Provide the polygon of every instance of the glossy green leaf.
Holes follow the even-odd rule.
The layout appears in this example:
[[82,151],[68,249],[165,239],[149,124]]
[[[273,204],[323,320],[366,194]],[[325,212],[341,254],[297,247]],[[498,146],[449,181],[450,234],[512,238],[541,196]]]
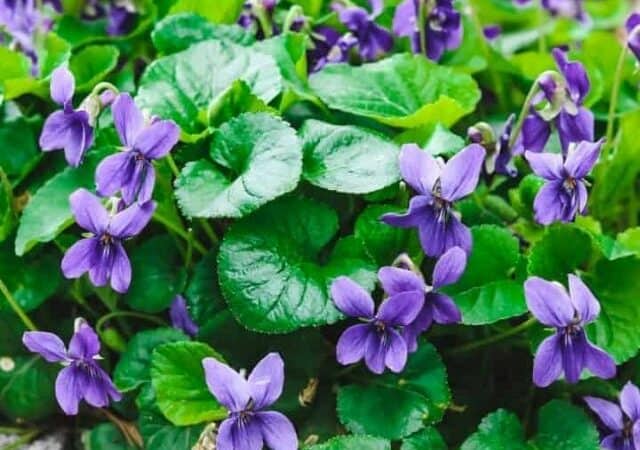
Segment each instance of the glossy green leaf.
[[435,427],[429,427],[414,434],[403,440],[400,450],[447,450],[447,446],[444,440]]
[[529,273],[549,280],[555,280],[566,284],[567,274],[572,273],[583,266],[589,259],[592,253],[592,241],[588,233],[573,225],[558,224],[547,228],[542,238],[532,246],[529,258],[528,267]]
[[175,296],[182,292],[186,282],[186,271],[183,266],[181,257],[172,238],[167,235],[156,235],[143,243],[136,246],[130,253],[132,272],[132,282],[125,296],[125,301],[135,310],[151,313],[159,312],[169,307]]
[[129,342],[125,351],[121,356],[114,370],[113,379],[118,389],[122,392],[127,392],[135,389],[139,387],[143,384],[151,381],[150,370],[152,353],[155,348],[163,344],[171,342],[188,340],[188,337],[180,331],[173,328],[157,328],[137,333]]
[[483,418],[476,432],[465,441],[461,446],[461,450],[500,450],[504,449],[515,450],[531,450],[525,440],[524,431],[517,416],[511,412],[506,410],[500,409]]
[[76,85],[76,92],[88,92],[99,82],[103,80],[116,66],[120,52],[116,47],[109,45],[93,45],[85,47],[77,53],[72,56],[69,62],[69,66],[75,77]]
[[354,67],[344,64],[330,65],[311,77],[311,86],[329,107],[348,113],[373,119],[388,125],[405,128],[410,128],[439,122],[447,126],[451,125],[465,115],[471,112],[480,98],[480,93],[474,80],[468,75],[447,67],[435,64],[420,55],[399,54],[375,63]]
[[390,442],[384,439],[368,436],[337,436],[324,443],[308,447],[308,450],[390,450],[391,448]]
[[399,149],[395,144],[380,135],[359,127],[333,125],[315,120],[308,120],[300,130],[300,136],[303,142],[304,162],[304,176],[307,181],[319,187],[337,192],[361,194],[368,193],[381,189],[399,181],[400,177],[398,165]]
[[182,129],[184,133],[195,134],[202,132],[208,124],[207,114],[210,103],[239,79],[244,80],[251,88],[254,94],[267,103],[277,96],[282,87],[281,76],[274,59],[267,55],[230,43],[213,40],[196,44],[181,52],[158,59],[148,66],[141,79],[136,102],[142,108],[147,108],[150,112],[166,119],[173,119]]
[[466,269],[459,282],[444,290],[452,295],[455,301],[462,311],[463,323],[471,325],[480,325],[494,322],[523,314],[527,309],[525,304],[522,280],[516,279],[516,267],[520,258],[519,245],[518,241],[508,230],[492,225],[480,225],[472,228],[473,245]]
[[[552,400],[539,410],[538,433],[532,441],[533,447],[540,450],[555,450],[563,448],[569,449],[594,450],[600,449],[598,431],[583,409],[561,400]],[[558,420],[561,416],[562,420]]]
[[332,280],[341,275],[351,276],[370,290],[375,282],[374,267],[357,241],[348,238],[338,241],[332,252],[325,248],[336,234],[338,225],[336,213],[326,205],[309,200],[288,198],[271,204],[240,221],[226,234],[220,250],[218,270],[222,291],[235,317],[248,329],[269,333],[288,332],[304,326],[314,326],[336,322],[342,315],[334,306],[329,294],[329,287]]
[[426,342],[422,342],[417,352],[409,356],[408,364],[401,374],[388,374],[373,378],[369,384],[349,385],[340,387],[338,393],[338,413],[341,423],[350,431],[357,434],[368,434],[394,440],[403,438],[423,429],[425,425],[439,421],[442,417],[449,403],[451,396],[447,381],[446,369],[434,347]]
[[145,385],[137,399],[136,403],[140,411],[138,422],[139,429],[145,445],[146,449],[163,450],[190,449],[196,444],[203,429],[203,425],[183,426],[175,426],[165,419],[156,404],[156,399],[154,391],[151,385]]
[[294,131],[288,124],[271,115],[263,113],[247,113],[226,123],[217,130],[213,138],[210,154],[216,165],[204,160],[187,164],[176,181],[176,196],[181,209],[186,215],[194,217],[242,217],[254,211],[262,205],[293,190],[297,185],[302,168],[302,157],[301,144]]
[[416,238],[416,234],[406,229],[395,227],[391,227],[380,221],[381,216],[387,213],[400,213],[404,209],[390,205],[369,205],[358,217],[355,223],[354,233],[357,238],[363,242],[367,252],[375,261],[380,266],[391,265],[395,258],[402,253],[406,253],[411,255],[422,251]]
[[274,112],[274,110],[265,104],[262,100],[252,93],[251,89],[247,83],[241,80],[236,80],[231,86],[214,99],[209,109],[209,125],[213,127],[217,127],[239,115],[246,112]]
[[207,345],[199,342],[182,341],[163,344],[153,350],[151,364],[151,375],[152,385],[157,397],[156,404],[165,417],[175,425],[181,426],[197,424],[221,419],[227,417],[227,411],[215,399],[207,387],[202,362],[204,358],[211,357],[221,360],[220,356]]

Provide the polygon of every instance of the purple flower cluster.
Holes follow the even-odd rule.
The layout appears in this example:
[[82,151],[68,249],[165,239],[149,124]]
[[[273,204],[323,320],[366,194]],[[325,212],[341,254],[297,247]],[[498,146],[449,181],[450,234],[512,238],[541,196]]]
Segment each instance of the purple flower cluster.
[[620,392],[620,406],[610,401],[594,397],[585,397],[585,401],[589,407],[600,419],[607,430],[601,442],[601,448],[608,450],[637,450],[640,446],[640,389],[629,381]]
[[627,44],[628,48],[632,51],[636,59],[640,61],[640,13],[632,13],[628,18],[625,24],[625,27],[628,34],[627,40]]
[[270,353],[257,364],[247,378],[226,365],[213,358],[205,358],[202,363],[208,388],[213,395],[229,412],[229,417],[220,424],[216,444],[217,450],[258,450],[265,446],[274,450],[296,450],[298,446],[297,434],[290,420],[279,412],[267,410],[281,396],[284,382],[284,362],[278,353]]
[[77,319],[74,336],[70,340],[68,350],[61,339],[53,333],[36,331],[23,333],[23,344],[32,352],[37,353],[49,362],[61,363],[64,367],[58,375],[55,385],[55,392],[57,400],[62,410],[68,415],[77,415],[79,404],[82,399],[92,406],[101,408],[109,405],[110,401],[119,401],[122,396],[115,387],[109,376],[98,364],[100,348],[100,342],[97,335],[91,327],[82,319]]
[[422,248],[427,255],[437,257],[454,247],[460,247],[466,252],[470,251],[472,243],[470,231],[460,220],[459,214],[452,208],[455,202],[472,193],[475,189],[479,179],[486,153],[483,147],[477,144],[472,144],[459,152],[445,164],[413,144],[403,146],[400,156],[400,169],[403,179],[418,194],[411,199],[408,212],[402,215],[394,214],[386,214],[381,218],[386,224],[399,227],[417,227]]
[[454,247],[443,255],[437,262],[433,274],[433,286],[428,286],[419,273],[399,267],[384,267],[379,270],[378,277],[384,291],[388,296],[379,306],[376,313],[373,298],[359,285],[347,277],[339,277],[332,283],[331,294],[337,308],[347,316],[360,319],[365,323],[351,326],[345,330],[338,341],[336,350],[338,362],[344,365],[352,364],[364,359],[367,366],[373,373],[380,374],[387,368],[393,372],[399,373],[404,369],[409,352],[417,350],[419,336],[430,327],[433,322],[444,324],[458,323],[461,319],[461,313],[451,298],[437,291],[439,288],[456,282],[462,274],[466,265],[466,254],[462,249]]
[[199,328],[197,324],[193,320],[188,310],[185,298],[181,295],[175,296],[175,298],[170,307],[169,313],[172,326],[177,329],[181,330],[186,334],[194,338],[198,334]]
[[555,328],[555,333],[540,344],[534,360],[533,380],[536,385],[542,387],[550,386],[563,372],[567,383],[575,383],[579,381],[582,371],[586,368],[594,375],[606,379],[614,377],[616,373],[616,365],[613,359],[604,351],[590,342],[585,331],[585,326],[596,320],[600,312],[600,304],[580,278],[570,274],[568,278],[569,282],[569,293],[561,284],[536,277],[530,277],[524,285],[527,304],[530,311],[543,325]]
[[431,60],[438,61],[446,51],[458,48],[461,44],[463,31],[460,13],[455,8],[452,0],[405,0],[397,6],[393,22],[393,30],[396,35],[403,37],[409,37],[413,52],[425,54]]
[[467,136],[471,143],[482,145],[485,149],[487,153],[484,164],[484,170],[486,174],[490,175],[495,173],[512,177],[515,177],[518,173],[512,161],[513,153],[510,143],[515,117],[512,113],[504,124],[500,134],[497,139],[493,130],[489,124],[482,122],[476,124],[468,129]]
[[131,282],[131,265],[121,242],[139,234],[151,218],[156,206],[151,199],[155,182],[155,170],[152,162],[167,155],[179,140],[179,127],[172,121],[152,118],[148,123],[128,93],[117,95],[109,89],[101,95],[91,93],[78,109],[73,109],[72,100],[75,88],[74,77],[68,69],[61,67],[53,72],[51,82],[51,95],[55,102],[62,106],[62,110],[54,112],[46,119],[40,138],[40,144],[44,152],[63,148],[68,163],[75,167],[80,165],[86,152],[93,142],[95,122],[101,108],[111,105],[114,124],[123,146],[122,151],[106,157],[98,166],[96,172],[96,184],[98,194],[105,197],[121,192],[121,199],[112,198],[113,212],[109,213],[98,197],[81,188],[70,197],[71,208],[77,223],[90,233],[90,237],[77,241],[66,253],[62,262],[62,271],[67,278],[78,278],[88,271],[91,282],[97,286],[104,286],[109,282],[114,290],[121,293],[126,292]]

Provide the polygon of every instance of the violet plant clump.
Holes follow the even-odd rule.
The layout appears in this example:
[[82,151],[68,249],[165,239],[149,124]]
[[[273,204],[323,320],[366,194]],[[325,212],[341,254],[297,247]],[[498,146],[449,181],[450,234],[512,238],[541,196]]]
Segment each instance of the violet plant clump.
[[624,0],[467,1],[435,0],[221,0],[154,2],[150,0],[67,1],[0,0],[0,443],[6,437],[15,448],[59,440],[61,446],[89,450],[280,450],[477,449],[632,450],[640,449],[640,326],[640,163],[640,96],[640,13]]

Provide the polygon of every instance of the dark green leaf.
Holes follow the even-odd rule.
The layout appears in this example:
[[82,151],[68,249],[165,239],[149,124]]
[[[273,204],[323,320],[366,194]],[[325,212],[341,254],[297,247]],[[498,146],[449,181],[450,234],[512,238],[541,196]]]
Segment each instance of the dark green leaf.
[[158,235],[137,246],[131,251],[132,279],[130,287],[125,297],[126,302],[134,309],[144,312],[155,313],[167,308],[178,294],[182,293],[186,282],[186,271],[183,266],[181,257],[172,238],[167,235]]
[[567,274],[572,273],[588,261],[592,253],[592,241],[588,233],[571,224],[559,224],[547,228],[542,238],[532,246],[528,264],[528,270],[531,275],[536,275],[549,280],[555,280],[566,284]]
[[[24,357],[20,356],[5,361],[5,367],[0,372],[0,413],[13,420],[28,421],[33,421],[45,418],[58,409],[54,395],[54,382],[56,375],[60,368],[45,362],[41,357],[35,356]],[[4,369],[11,366],[10,370]]]
[[308,450],[390,450],[391,448],[390,442],[384,439],[368,436],[337,436],[322,444],[315,445],[308,447]]
[[84,450],[136,450],[135,446],[128,444],[126,440],[118,428],[111,423],[103,423],[93,428],[89,431],[84,432],[82,436],[82,441],[84,446]]
[[514,450],[529,450],[530,448],[525,441],[524,432],[517,416],[506,410],[500,409],[490,414],[483,419],[479,426],[478,431],[468,438],[461,447],[461,450],[501,450],[505,449]]
[[447,446],[444,440],[438,431],[433,427],[429,427],[414,434],[405,439],[402,444],[400,450],[447,450]]
[[362,255],[363,249],[353,240],[341,240],[331,256],[327,256],[328,251],[322,249],[333,239],[338,227],[336,213],[323,204],[301,199],[287,198],[271,204],[239,222],[226,234],[220,250],[218,272],[223,293],[234,315],[246,327],[252,330],[270,333],[287,332],[302,327],[333,323],[343,316],[334,306],[328,292],[331,281],[339,275],[350,276],[371,290],[375,282],[375,267]]
[[349,385],[340,388],[338,392],[338,414],[341,422],[353,433],[374,435],[393,440],[404,438],[424,428],[426,424],[437,422],[441,419],[449,403],[451,396],[448,385],[446,370],[434,347],[426,342],[422,342],[418,351],[410,356],[407,366],[401,375],[389,374],[374,378],[367,385]]

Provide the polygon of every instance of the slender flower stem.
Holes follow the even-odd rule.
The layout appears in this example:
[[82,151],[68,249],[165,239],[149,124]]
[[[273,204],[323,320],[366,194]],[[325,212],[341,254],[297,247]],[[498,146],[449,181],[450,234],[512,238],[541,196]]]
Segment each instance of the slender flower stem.
[[186,268],[190,267],[192,262],[193,248],[193,229],[190,228],[188,232],[189,238],[187,242],[187,248],[185,258],[185,266]]
[[613,145],[614,123],[618,100],[622,79],[624,64],[626,58],[627,48],[625,44],[621,51],[617,62],[611,94],[608,115],[606,133],[606,140],[605,145],[610,149]]
[[4,296],[7,301],[13,310],[23,322],[27,329],[33,331],[37,331],[37,328],[13,296],[2,279],[0,279],[0,291]]
[[180,173],[179,169],[176,164],[175,161],[172,156],[169,152],[166,156],[166,158],[167,162],[173,174],[176,178],[179,177]]
[[489,345],[525,331],[538,322],[533,316],[527,320],[516,326],[505,331],[488,337],[483,339],[468,343],[458,347],[453,348],[450,352],[446,352],[450,355],[457,355]]
[[[188,242],[190,238],[188,232],[183,229],[183,228],[164,218],[162,215],[154,214],[153,219],[165,226],[169,230]],[[207,252],[207,248],[193,236],[193,246],[200,254],[205,255]]]
[[99,332],[107,321],[115,318],[124,317],[131,317],[140,319],[148,321],[156,324],[162,326],[168,326],[168,324],[163,320],[157,317],[151,315],[129,311],[121,311],[117,310],[109,313],[101,317],[96,323],[96,330]]
[[3,447],[3,450],[17,450],[23,448],[25,444],[29,443],[40,434],[40,430],[32,430],[20,436],[20,438],[13,442]]
[[204,219],[203,218],[200,222],[200,223],[205,233],[213,245],[218,245],[219,241],[219,239],[217,235],[209,223]]
[[114,85],[108,82],[103,81],[95,85],[91,92],[91,95],[96,95],[105,90],[111,90],[115,93],[117,94],[119,93],[119,89]]
[[257,19],[262,30],[265,40],[271,37],[273,33],[272,24],[266,9],[262,4],[260,4],[255,6],[254,12]]
[[419,4],[418,17],[418,23],[420,43],[420,50],[423,54],[427,55],[427,41],[425,25],[426,19],[427,10],[426,1],[420,0]]
[[525,119],[529,112],[533,99],[535,95],[538,91],[538,83],[536,79],[530,89],[526,97],[516,123],[512,131],[509,141],[509,148],[513,148],[520,133]]

